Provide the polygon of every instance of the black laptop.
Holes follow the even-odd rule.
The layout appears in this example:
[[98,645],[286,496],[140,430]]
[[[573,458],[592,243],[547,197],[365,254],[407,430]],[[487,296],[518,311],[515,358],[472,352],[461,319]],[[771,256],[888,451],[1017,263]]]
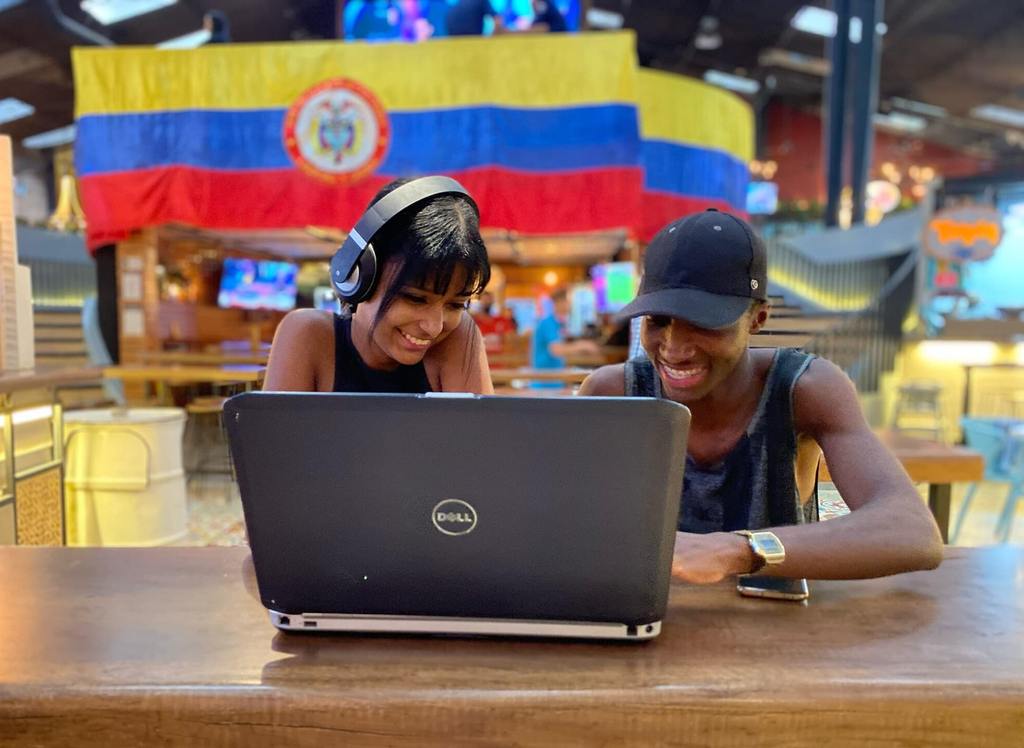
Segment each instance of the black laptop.
[[481,396],[434,393],[423,395],[255,393],[230,398],[224,410],[261,599],[276,627],[287,630],[310,630],[645,639],[658,635],[666,606],[690,415],[686,407],[664,400],[641,398],[554,398]]

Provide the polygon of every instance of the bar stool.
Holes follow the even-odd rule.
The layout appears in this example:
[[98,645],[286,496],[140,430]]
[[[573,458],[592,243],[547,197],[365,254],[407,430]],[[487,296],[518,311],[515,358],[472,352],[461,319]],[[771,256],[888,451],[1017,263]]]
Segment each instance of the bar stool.
[[911,381],[899,386],[891,424],[895,430],[903,432],[927,432],[937,441],[945,441],[945,421],[941,403],[943,391],[941,384],[927,381]]
[[[189,486],[196,477],[202,479],[212,475],[224,475],[230,478],[233,474],[233,467],[227,440],[222,421],[223,409],[227,397],[215,396],[198,396],[186,405],[187,420],[183,440],[185,444],[186,466]],[[225,499],[230,499],[232,488],[232,480],[225,480]]]

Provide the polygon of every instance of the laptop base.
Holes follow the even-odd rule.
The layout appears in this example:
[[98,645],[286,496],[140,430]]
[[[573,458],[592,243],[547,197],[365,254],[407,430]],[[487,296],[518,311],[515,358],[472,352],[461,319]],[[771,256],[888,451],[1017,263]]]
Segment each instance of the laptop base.
[[442,635],[540,637],[623,640],[637,641],[652,639],[660,634],[661,620],[637,626],[603,622],[544,621],[500,619],[479,619],[448,617],[384,616],[346,614],[285,614],[270,610],[269,615],[274,626],[285,631],[318,631],[411,634],[438,634]]

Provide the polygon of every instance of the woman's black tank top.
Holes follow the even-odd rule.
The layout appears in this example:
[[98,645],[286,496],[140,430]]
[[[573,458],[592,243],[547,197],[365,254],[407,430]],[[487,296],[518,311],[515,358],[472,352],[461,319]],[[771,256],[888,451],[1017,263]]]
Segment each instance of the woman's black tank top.
[[432,391],[423,362],[412,365],[400,365],[392,370],[379,370],[368,367],[364,362],[352,342],[351,335],[351,317],[334,315],[335,360],[335,369],[333,387],[333,392],[404,393],[424,393]]

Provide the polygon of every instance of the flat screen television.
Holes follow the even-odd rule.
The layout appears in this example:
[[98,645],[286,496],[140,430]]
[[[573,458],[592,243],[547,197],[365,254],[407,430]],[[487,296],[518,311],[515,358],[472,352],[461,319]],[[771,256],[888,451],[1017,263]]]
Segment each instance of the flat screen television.
[[218,295],[218,306],[225,308],[234,308],[287,311],[295,307],[297,291],[297,265],[287,262],[238,258],[225,258]]
[[592,267],[591,276],[593,283],[597,312],[602,314],[615,313],[619,311],[634,298],[637,290],[637,273],[633,262],[614,262],[598,264]]
[[[380,41],[417,41],[450,35],[445,21],[449,10],[459,0],[348,0],[338,4],[338,25],[341,36],[347,40]],[[509,30],[525,30],[533,23],[534,13],[531,0],[490,0],[492,9],[501,17],[503,25]],[[567,31],[578,31],[580,27],[580,0],[551,0],[566,21]],[[494,22],[488,18],[484,23],[483,35],[493,34]]]
[[751,215],[770,215],[776,213],[778,206],[778,184],[773,182],[751,181],[748,185],[746,200],[746,212]]

